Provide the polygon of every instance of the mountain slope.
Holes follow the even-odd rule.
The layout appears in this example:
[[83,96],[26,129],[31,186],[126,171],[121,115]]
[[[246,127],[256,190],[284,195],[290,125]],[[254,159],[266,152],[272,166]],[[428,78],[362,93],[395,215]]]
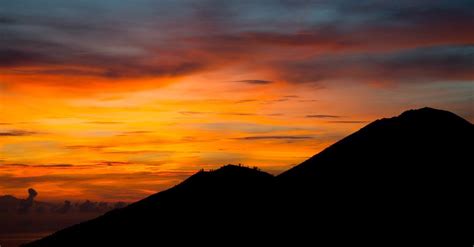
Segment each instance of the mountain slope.
[[178,186],[152,196],[120,210],[116,210],[94,220],[71,227],[27,246],[121,246],[202,244],[225,246],[229,244],[249,245],[249,243],[263,245],[289,243],[294,246],[317,244],[334,246],[344,244],[407,245],[454,244],[458,242],[472,243],[471,230],[467,226],[472,216],[469,200],[472,196],[472,143],[474,131],[473,125],[452,113],[428,108],[406,112],[395,118],[378,120],[333,145],[299,165],[276,177],[256,170],[235,166],[227,166],[212,172],[199,172]]
[[[209,243],[217,243],[225,236],[230,236],[239,230],[241,226],[247,224],[249,218],[258,219],[262,222],[267,222],[269,217],[261,206],[267,201],[273,187],[274,176],[255,169],[231,165],[227,165],[217,170],[208,172],[202,171],[195,174],[180,184],[168,190],[156,194],[121,209],[112,211],[96,219],[76,225],[26,246],[145,246],[151,243],[160,243],[167,247],[171,243],[178,245],[192,242]],[[249,232],[258,230],[258,222],[253,222],[245,229]]]
[[364,242],[377,236],[381,239],[393,241],[398,239],[403,246],[407,241],[424,245],[430,242],[439,243],[452,243],[471,235],[466,227],[472,214],[469,201],[472,194],[473,168],[473,152],[474,128],[472,124],[450,112],[427,108],[405,112],[397,117],[378,120],[333,145],[299,165],[281,174],[277,178],[285,194],[285,198],[292,201],[300,207],[288,216],[287,220],[294,223],[307,224],[317,221],[325,223],[321,230],[325,231],[332,227],[336,233],[343,228],[344,235],[351,236],[352,240],[358,239]]
[[[437,151],[446,150],[453,153],[462,153],[472,147],[473,124],[450,112],[428,108],[423,108],[416,110],[409,110],[397,117],[378,120],[333,145],[299,165],[279,175],[282,180],[293,176],[299,178],[307,176],[311,178],[319,174],[318,169],[322,172],[327,169],[334,170],[341,167],[323,164],[323,162],[339,163],[345,167],[337,172],[351,173],[353,169],[367,169],[368,161],[397,163],[398,167],[402,165],[418,169],[422,166],[428,165],[426,161],[433,158],[437,155],[455,161],[458,157],[449,157]],[[387,166],[376,166],[369,169],[385,169]],[[354,158],[364,162],[356,165]],[[421,162],[413,166],[414,161]]]

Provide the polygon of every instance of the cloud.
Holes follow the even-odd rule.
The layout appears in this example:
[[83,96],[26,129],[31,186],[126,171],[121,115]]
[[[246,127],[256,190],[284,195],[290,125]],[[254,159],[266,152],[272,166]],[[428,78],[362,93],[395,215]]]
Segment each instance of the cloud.
[[313,115],[307,115],[304,117],[309,118],[340,118],[343,116],[333,115],[326,115],[317,114]]
[[421,48],[395,53],[344,55],[331,55],[296,61],[285,61],[278,65],[278,69],[280,76],[288,81],[295,82],[313,82],[330,81],[359,82],[372,83],[376,82],[409,83],[441,81],[445,80],[452,81],[456,80],[461,81],[465,81],[474,80],[474,73],[472,69],[474,66],[474,46],[468,45],[463,46],[449,46]]
[[352,120],[342,120],[338,121],[328,121],[328,123],[333,123],[348,124],[355,124],[364,123],[368,123],[368,121]]
[[179,113],[183,115],[198,115],[209,114],[213,112],[209,112],[195,111],[180,111]]
[[239,80],[234,82],[241,82],[250,84],[261,85],[269,84],[273,82],[274,81],[264,80]]
[[57,208],[57,212],[61,214],[65,214],[69,212],[72,208],[73,207],[71,201],[67,200],[65,200],[63,205],[58,209]]
[[242,99],[244,100],[239,100],[234,103],[238,103],[236,104],[244,103],[249,103],[256,102],[259,100],[255,99]]
[[13,24],[17,22],[15,20],[11,18],[5,17],[0,16],[0,24]]
[[[426,47],[460,47],[474,42],[474,7],[470,1],[429,1],[415,2],[411,1],[383,2],[363,1],[356,4],[350,1],[276,1],[270,0],[250,2],[228,1],[217,3],[213,1],[188,2],[139,0],[133,6],[128,2],[114,3],[100,3],[88,0],[79,4],[69,1],[61,2],[46,0],[47,4],[39,6],[32,1],[17,3],[13,1],[2,6],[0,25],[4,39],[0,40],[0,68],[10,76],[28,76],[49,75],[74,77],[74,80],[56,80],[62,85],[81,88],[88,77],[98,77],[107,81],[117,81],[117,79],[178,77],[227,68],[241,67],[251,71],[266,71],[269,75],[277,74],[271,80],[249,79],[238,81],[245,83],[263,85],[282,79],[291,82],[303,82],[342,78],[354,78],[359,81],[374,79],[381,80],[385,74],[393,83],[406,80],[418,82],[422,74],[428,74],[423,81],[440,80],[470,80],[473,76],[464,68],[470,65],[466,51],[453,49],[446,61],[440,56],[417,53],[426,57],[427,64],[417,63],[418,59],[406,57],[408,64],[399,66],[407,52]],[[446,71],[434,70],[439,66],[449,65],[455,63]],[[48,81],[32,80],[36,83],[51,83]],[[462,67],[453,72],[454,65]]]
[[74,150],[78,149],[93,150],[101,150],[106,148],[113,147],[112,145],[69,145],[65,146],[66,149],[70,149]]
[[33,165],[33,167],[37,167],[52,168],[67,168],[74,167],[74,165],[70,164],[44,164],[42,165]]
[[8,163],[6,164],[2,164],[2,167],[5,168],[14,168],[18,167],[25,168],[42,168],[49,169],[47,168],[54,169],[67,169],[72,168],[74,169],[87,167],[84,165],[62,164],[28,164],[12,163]]
[[282,125],[262,124],[258,124],[250,122],[214,122],[212,123],[194,124],[191,126],[212,131],[219,131],[217,132],[223,131],[229,133],[236,132],[259,133],[270,133],[278,131],[306,130],[312,129],[304,126],[288,126]]
[[223,115],[238,116],[254,116],[259,115],[254,113],[237,112],[223,112],[218,114]]
[[9,130],[11,131],[6,131],[0,132],[0,137],[3,136],[29,136],[33,135],[38,134],[38,132],[22,130]]
[[86,200],[86,201],[79,205],[79,208],[80,212],[97,212],[99,211],[98,204],[97,202],[92,202],[88,200]]
[[28,191],[28,197],[24,200],[22,200],[19,206],[18,212],[21,213],[27,213],[33,205],[34,203],[34,199],[38,194],[36,190],[32,188],[29,188]]
[[280,135],[275,135],[271,136],[249,136],[237,138],[233,138],[235,139],[240,140],[302,140],[313,139],[313,137],[311,136],[300,136]]
[[[185,115],[191,116],[206,115],[212,114],[217,115],[236,116],[279,116],[282,115],[278,113],[264,114],[253,113],[245,112],[213,112],[193,111],[181,111],[180,114]],[[244,103],[258,101],[256,100],[245,100],[241,101],[237,101],[236,103]],[[266,103],[275,102],[285,101],[288,99],[284,99],[282,100],[277,100],[268,102]]]
[[28,52],[17,49],[13,49],[3,48],[5,49],[0,49],[0,66],[3,67],[12,67],[20,65],[27,65],[32,64],[36,62],[40,62],[43,60],[43,56],[41,54],[34,52]]
[[121,161],[101,161],[97,163],[97,165],[112,166],[121,166],[133,164],[131,162]]

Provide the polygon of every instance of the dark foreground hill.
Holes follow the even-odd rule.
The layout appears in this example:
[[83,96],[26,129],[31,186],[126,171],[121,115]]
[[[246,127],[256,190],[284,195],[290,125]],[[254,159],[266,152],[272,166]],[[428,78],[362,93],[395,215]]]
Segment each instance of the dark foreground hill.
[[125,208],[113,211],[93,220],[70,227],[25,246],[177,246],[185,244],[223,246],[238,244],[242,246],[284,244],[291,246],[339,246],[343,244],[385,246],[389,245],[406,246],[454,246],[463,243],[467,246],[472,244],[472,198],[473,164],[472,156],[474,129],[472,124],[452,113],[428,108],[404,112],[398,117],[378,120],[340,141],[306,161],[276,177],[254,169],[236,166],[227,166],[212,172],[199,172],[180,184],[166,191],[158,193]]

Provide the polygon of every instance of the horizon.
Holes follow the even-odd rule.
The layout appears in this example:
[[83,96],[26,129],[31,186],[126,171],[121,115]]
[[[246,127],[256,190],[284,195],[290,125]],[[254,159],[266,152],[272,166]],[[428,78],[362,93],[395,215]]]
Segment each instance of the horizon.
[[141,0],[131,3],[120,1],[91,1],[27,0],[3,2],[0,12],[0,104],[2,115],[0,122],[0,194],[26,198],[28,187],[38,190],[38,201],[88,200],[113,202],[120,201],[133,202],[177,184],[200,169],[214,169],[226,164],[242,164],[276,174],[302,162],[339,140],[377,119],[399,115],[404,111],[427,106],[450,111],[473,123],[474,68],[474,5],[469,1],[400,1],[396,3],[373,1],[354,2],[348,1],[175,1]]

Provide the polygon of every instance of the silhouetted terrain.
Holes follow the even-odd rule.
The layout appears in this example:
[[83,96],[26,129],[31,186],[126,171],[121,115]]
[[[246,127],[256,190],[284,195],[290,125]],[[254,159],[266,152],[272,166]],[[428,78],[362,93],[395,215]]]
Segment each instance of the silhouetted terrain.
[[225,166],[215,171],[199,172],[180,184],[168,190],[156,194],[122,209],[114,210],[98,218],[63,230],[26,246],[163,246],[189,244],[198,245],[202,244],[223,246],[238,244],[245,246],[279,244],[311,246],[317,244],[322,246],[348,244],[416,246],[439,245],[454,246],[458,243],[472,245],[472,180],[473,175],[472,145],[474,129],[472,124],[450,112],[426,108],[406,112],[395,118],[378,120],[340,141],[299,165],[275,177],[255,169],[237,166]]

